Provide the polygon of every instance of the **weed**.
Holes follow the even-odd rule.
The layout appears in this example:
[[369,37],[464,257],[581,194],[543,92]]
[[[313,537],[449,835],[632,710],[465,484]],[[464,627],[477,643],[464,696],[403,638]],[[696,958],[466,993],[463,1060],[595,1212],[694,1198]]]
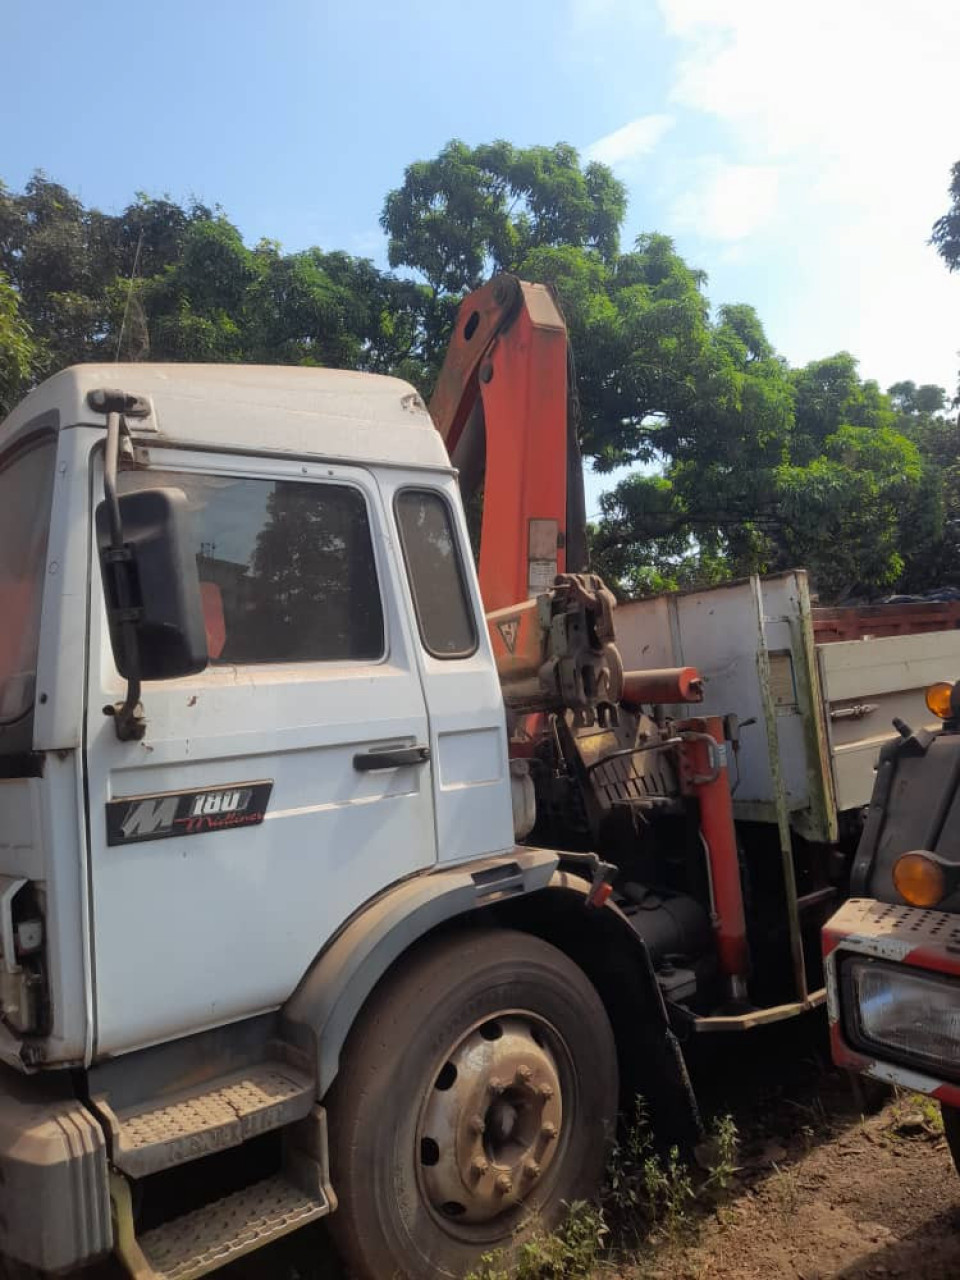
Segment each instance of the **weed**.
[[610,1152],[604,1201],[614,1212],[621,1215],[644,1207],[649,1200],[644,1171],[648,1162],[656,1159],[648,1111],[644,1099],[639,1096],[635,1100],[634,1114],[630,1123],[625,1127],[622,1138],[615,1142]]
[[651,1224],[660,1224],[664,1232],[671,1241],[676,1241],[687,1221],[689,1204],[696,1198],[687,1164],[682,1161],[677,1147],[671,1147],[665,1161],[657,1156],[650,1157],[644,1163],[642,1174],[647,1210]]
[[511,1253],[500,1251],[483,1255],[478,1268],[470,1273],[465,1280],[575,1280],[591,1275],[605,1248],[608,1230],[601,1207],[577,1200],[569,1205],[564,1219],[554,1233],[538,1230]]
[[597,1267],[607,1247],[609,1232],[607,1215],[616,1223],[620,1236],[628,1232],[637,1246],[653,1239],[677,1245],[690,1221],[692,1208],[702,1195],[722,1193],[729,1187],[737,1168],[737,1127],[730,1116],[721,1117],[712,1128],[709,1145],[710,1157],[706,1177],[696,1189],[689,1169],[676,1146],[663,1155],[656,1150],[646,1102],[638,1096],[631,1119],[613,1146],[607,1170],[607,1179],[600,1207],[580,1201],[570,1204],[562,1223],[552,1234],[540,1229],[513,1250],[485,1254],[466,1280],[575,1280],[589,1276]]
[[732,1117],[728,1114],[717,1118],[714,1122],[711,1135],[711,1151],[706,1186],[715,1191],[725,1192],[731,1184],[734,1176],[738,1170],[737,1164],[739,1140],[737,1127]]
[[785,1103],[810,1117],[809,1121],[804,1127],[804,1131],[809,1130],[812,1134],[829,1135],[832,1131],[832,1121],[821,1096],[817,1094],[810,1103],[806,1104],[788,1098],[784,1099]]
[[769,1186],[775,1206],[783,1218],[792,1218],[796,1213],[799,1205],[800,1193],[796,1175],[792,1170],[782,1169],[774,1162],[773,1167],[776,1173],[769,1181]]
[[939,1104],[932,1098],[926,1095],[897,1088],[895,1095],[895,1100],[892,1108],[890,1122],[885,1128],[898,1138],[908,1138],[916,1136],[939,1137],[943,1132],[943,1122]]
[[716,1120],[704,1149],[709,1152],[706,1179],[695,1189],[688,1167],[675,1146],[663,1156],[655,1149],[646,1102],[638,1096],[631,1123],[626,1126],[621,1139],[614,1145],[608,1167],[604,1203],[623,1227],[638,1240],[647,1238],[657,1229],[674,1242],[688,1221],[692,1204],[705,1194],[716,1199],[730,1187],[736,1168],[738,1135],[734,1120],[728,1115]]
[[928,1095],[914,1094],[912,1100],[914,1104],[923,1116],[925,1125],[931,1133],[942,1134],[944,1129],[942,1115],[939,1103]]

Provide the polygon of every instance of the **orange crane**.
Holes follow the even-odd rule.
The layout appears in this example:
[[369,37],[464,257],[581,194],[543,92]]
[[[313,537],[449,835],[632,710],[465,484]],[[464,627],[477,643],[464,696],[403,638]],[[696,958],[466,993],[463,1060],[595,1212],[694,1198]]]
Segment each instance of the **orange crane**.
[[[431,402],[430,413],[461,476],[461,490],[468,513],[482,500],[478,561],[480,585],[511,726],[511,753],[539,764],[538,812],[550,811],[568,839],[575,810],[587,813],[588,845],[600,849],[622,836],[625,814],[641,836],[655,811],[681,810],[687,797],[696,803],[699,819],[695,859],[706,875],[695,869],[683,882],[699,883],[709,911],[726,997],[743,1001],[749,965],[746,920],[725,748],[728,729],[722,716],[673,721],[664,715],[664,706],[700,702],[703,682],[693,667],[624,672],[614,633],[614,597],[597,576],[589,573],[582,467],[577,431],[578,411],[566,325],[551,288],[502,273],[464,299]],[[681,927],[675,937],[677,953],[692,949]],[[701,915],[690,909],[690,933],[700,932]]]

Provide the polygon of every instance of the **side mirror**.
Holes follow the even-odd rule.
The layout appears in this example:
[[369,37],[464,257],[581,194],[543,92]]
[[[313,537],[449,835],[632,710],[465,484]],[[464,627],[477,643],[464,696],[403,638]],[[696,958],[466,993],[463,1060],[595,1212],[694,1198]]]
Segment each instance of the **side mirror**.
[[[124,546],[118,550],[113,544],[108,502],[99,503],[96,513],[96,531],[114,656],[120,673],[125,679],[164,680],[201,672],[208,664],[207,640],[197,563],[190,536],[188,503],[184,491],[174,488],[155,488],[131,492],[117,497]],[[133,630],[139,670],[131,670],[128,626]]]

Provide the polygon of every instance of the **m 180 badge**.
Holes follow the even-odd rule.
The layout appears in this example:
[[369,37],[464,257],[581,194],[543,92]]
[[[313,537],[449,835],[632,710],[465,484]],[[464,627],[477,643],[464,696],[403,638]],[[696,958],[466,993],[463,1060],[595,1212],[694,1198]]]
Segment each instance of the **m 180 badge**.
[[109,802],[106,807],[107,843],[112,846],[179,836],[196,835],[230,828],[255,825],[263,821],[272,789],[272,780],[126,798]]

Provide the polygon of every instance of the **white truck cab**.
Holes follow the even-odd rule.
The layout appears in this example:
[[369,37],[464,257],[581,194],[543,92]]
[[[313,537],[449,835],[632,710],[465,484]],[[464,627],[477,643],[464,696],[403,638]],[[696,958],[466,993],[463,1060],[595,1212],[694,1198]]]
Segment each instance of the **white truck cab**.
[[[420,396],[398,379],[320,369],[173,365],[88,365],[65,370],[32,393],[0,429],[0,1044],[0,1255],[46,1272],[65,1271],[113,1250],[135,1275],[197,1276],[337,1207],[347,1256],[359,1275],[460,1274],[491,1240],[513,1238],[526,1210],[571,1198],[597,1174],[617,1103],[617,1056],[597,977],[566,955],[589,930],[559,925],[590,891],[551,851],[516,848],[503,699],[485,623],[454,471]],[[267,1131],[283,1136],[275,1166],[184,1220],[143,1229],[131,1207],[154,1175],[250,1142]],[[369,1178],[384,1179],[405,1161],[417,1204],[386,1187],[363,1209]],[[382,1085],[398,1109],[376,1138],[363,1118]],[[666,1036],[670,1035],[639,942],[631,952]],[[400,1018],[386,1049],[363,1047],[372,1025]],[[520,899],[553,904],[521,927],[511,913]],[[335,1130],[330,1175],[327,1119]]]
[[[32,1002],[48,1008],[49,1033],[32,1045],[32,1063],[79,1065],[275,1008],[287,998],[325,940],[369,897],[410,872],[512,848],[513,835],[503,707],[448,459],[419,396],[399,381],[324,370],[172,366],[139,366],[134,382],[149,411],[134,421],[134,454],[119,475],[120,494],[163,486],[185,493],[206,623],[209,665],[196,675],[146,683],[142,697],[145,736],[121,742],[105,709],[124,699],[113,652],[93,526],[93,511],[103,499],[104,422],[87,406],[87,395],[126,374],[114,367],[82,366],[53,377],[8,420],[0,437],[0,517],[8,607],[0,711],[16,759],[0,789],[5,834],[0,861],[11,917],[20,920],[19,897],[43,898],[47,993]],[[2,1056],[17,1062],[24,1048],[9,1039]],[[392,750],[398,762],[370,768]]]

